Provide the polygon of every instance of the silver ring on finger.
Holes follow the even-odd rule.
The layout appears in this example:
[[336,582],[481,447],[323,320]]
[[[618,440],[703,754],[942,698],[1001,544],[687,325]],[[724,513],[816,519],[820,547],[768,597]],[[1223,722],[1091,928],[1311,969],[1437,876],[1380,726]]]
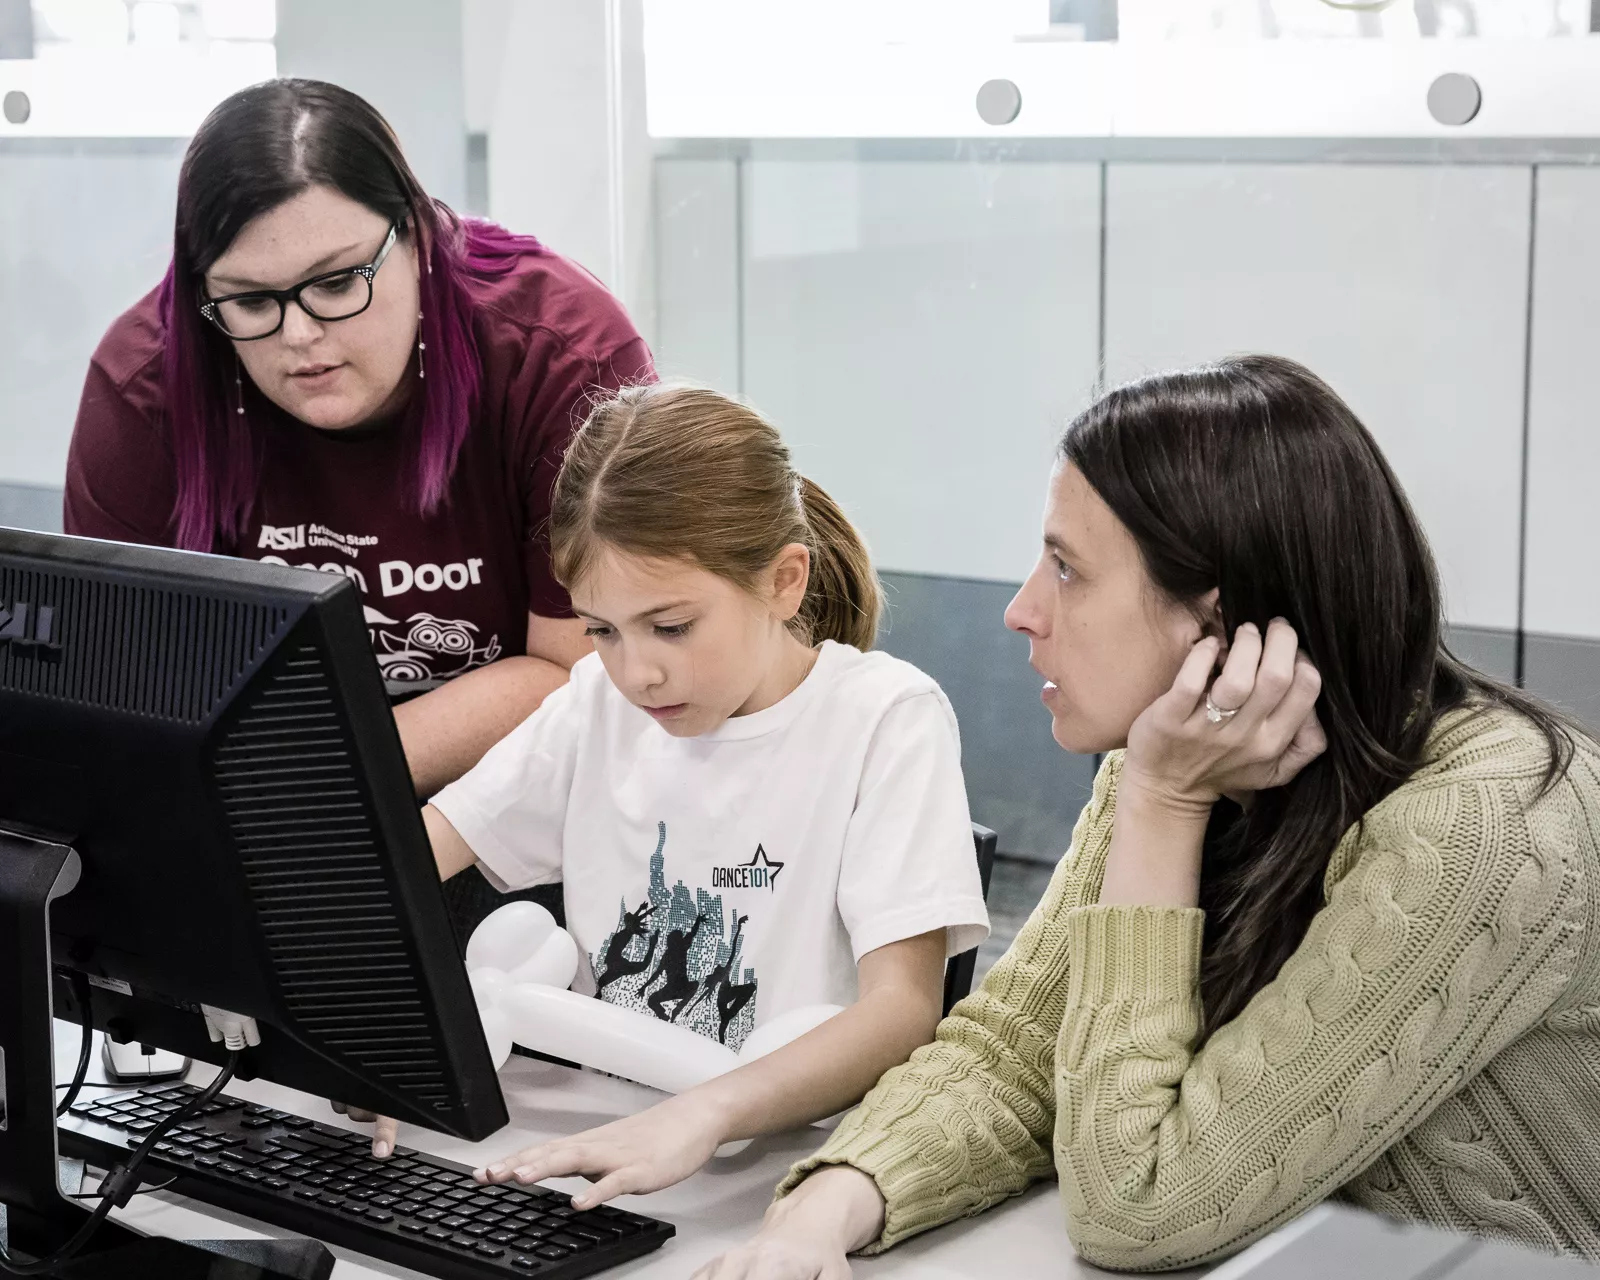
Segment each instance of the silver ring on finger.
[[1209,690],[1205,699],[1205,712],[1207,721],[1212,724],[1220,724],[1230,719],[1237,714],[1240,708],[1223,708],[1216,705]]

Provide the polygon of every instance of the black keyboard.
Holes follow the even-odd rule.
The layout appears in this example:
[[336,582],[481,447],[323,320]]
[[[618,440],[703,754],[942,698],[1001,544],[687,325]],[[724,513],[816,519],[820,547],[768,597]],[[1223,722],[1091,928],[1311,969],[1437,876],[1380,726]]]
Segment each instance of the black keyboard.
[[[672,1225],[605,1205],[585,1212],[572,1209],[569,1196],[546,1188],[477,1184],[468,1167],[400,1147],[388,1161],[373,1158],[367,1136],[220,1095],[200,1115],[184,1121],[155,1148],[140,1170],[146,1183],[174,1177],[173,1191],[307,1236],[434,1276],[459,1280],[491,1280],[532,1275],[558,1280],[589,1275],[657,1249],[676,1232]],[[179,1082],[72,1105],[78,1125],[59,1129],[63,1153],[104,1165],[119,1160],[146,1133],[199,1091]]]

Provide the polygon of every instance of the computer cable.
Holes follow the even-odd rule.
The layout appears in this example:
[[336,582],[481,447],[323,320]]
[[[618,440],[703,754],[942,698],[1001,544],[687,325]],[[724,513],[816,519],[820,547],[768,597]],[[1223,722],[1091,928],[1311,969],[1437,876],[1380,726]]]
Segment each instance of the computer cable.
[[[137,1189],[137,1194],[142,1194],[171,1187],[178,1179],[174,1177],[160,1183],[150,1184],[141,1184]],[[86,1199],[103,1197],[105,1193],[103,1187],[98,1187],[94,1190],[86,1192],[73,1193],[67,1198],[76,1199]]]
[[176,1125],[200,1112],[233,1079],[241,1053],[229,1050],[223,1069],[213,1081],[184,1105],[156,1124],[123,1163],[113,1166],[97,1190],[100,1200],[81,1227],[55,1253],[31,1262],[18,1262],[0,1248],[0,1274],[22,1277],[49,1275],[66,1265],[84,1246],[112,1209],[123,1207],[139,1188],[138,1172],[149,1153]]
[[82,1032],[79,1057],[74,1075],[67,1094],[56,1107],[55,1115],[63,1116],[76,1099],[86,1079],[92,1049],[93,1021],[90,1009],[90,985],[86,974],[74,969],[70,977],[79,1005],[82,1024]]

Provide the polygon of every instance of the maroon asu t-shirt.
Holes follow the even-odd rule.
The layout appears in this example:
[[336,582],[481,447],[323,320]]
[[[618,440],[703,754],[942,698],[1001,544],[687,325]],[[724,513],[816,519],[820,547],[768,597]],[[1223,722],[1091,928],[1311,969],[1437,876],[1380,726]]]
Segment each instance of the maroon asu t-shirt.
[[[570,600],[552,576],[545,528],[553,483],[565,449],[595,393],[654,378],[651,355],[620,304],[586,271],[556,254],[524,253],[507,275],[469,282],[482,375],[479,413],[465,441],[445,504],[428,519],[407,510],[404,442],[394,428],[332,432],[311,428],[279,410],[247,384],[245,408],[270,423],[261,491],[241,540],[217,545],[217,552],[345,574],[361,589],[372,644],[392,697],[422,692],[473,668],[525,651],[529,616],[569,617]],[[153,291],[112,324],[91,362],[68,457],[64,528],[75,535],[174,546],[176,486],[161,389],[162,328]]]

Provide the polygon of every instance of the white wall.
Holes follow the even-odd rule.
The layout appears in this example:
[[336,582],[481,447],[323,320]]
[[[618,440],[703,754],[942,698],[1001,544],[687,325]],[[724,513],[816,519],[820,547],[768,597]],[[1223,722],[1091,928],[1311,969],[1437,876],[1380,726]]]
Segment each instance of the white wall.
[[0,481],[59,487],[88,360],[108,325],[123,310],[158,283],[170,259],[177,173],[183,142],[171,140],[66,141],[40,140],[0,142],[0,335]]
[[1600,170],[1546,166],[1540,170],[1533,324],[1535,339],[1530,394],[1528,509],[1527,626],[1532,631],[1600,641],[1600,547],[1595,512],[1600,493],[1600,406],[1595,397],[1600,349]]
[[451,206],[461,208],[466,200],[466,129],[463,57],[463,18],[460,0],[278,0],[277,61],[279,75],[331,80],[363,96],[381,112],[396,131],[408,159],[424,188]]
[[[489,213],[512,230],[532,234],[596,274],[623,302],[647,337],[653,334],[652,146],[644,128],[642,0],[540,0],[512,5],[508,16],[490,7],[475,13],[473,46],[483,51],[488,31],[500,33],[499,72],[480,71],[494,86],[474,88],[475,112],[490,98],[488,134]],[[474,53],[475,64],[488,69],[493,61],[484,52]]]
[[1088,403],[1094,386],[1097,354],[1099,168],[1095,165],[921,161],[754,161],[744,166],[744,391],[784,429],[800,465],[852,512],[883,568],[1005,581],[1023,578],[1037,556],[1044,481],[1063,419]]
[[1107,204],[1106,353],[1110,381],[1248,350],[1301,359],[1343,395],[1377,438],[1422,519],[1440,563],[1451,622],[1484,629],[1517,627],[1521,449],[1531,174],[1527,167],[1481,165],[1117,164],[1110,166]]

